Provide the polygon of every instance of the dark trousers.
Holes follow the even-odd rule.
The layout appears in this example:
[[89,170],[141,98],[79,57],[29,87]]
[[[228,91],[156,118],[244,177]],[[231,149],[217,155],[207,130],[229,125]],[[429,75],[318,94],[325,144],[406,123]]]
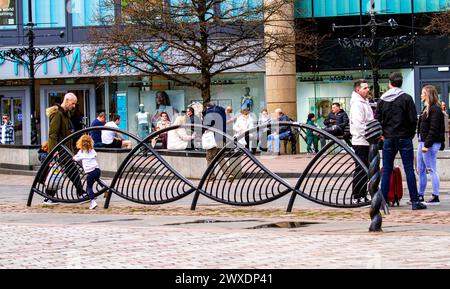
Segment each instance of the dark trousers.
[[100,176],[101,176],[101,172],[99,168],[96,168],[96,169],[88,173],[87,174],[87,193],[88,193],[91,200],[95,199],[95,195],[93,191],[93,186],[95,181],[99,182]]
[[384,140],[383,151],[383,172],[381,180],[381,190],[384,196],[385,200],[387,200],[389,190],[390,182],[390,178],[393,170],[393,166],[396,154],[400,152],[401,157],[406,176],[407,184],[410,196],[412,202],[418,202],[418,193],[416,179],[414,169],[414,150],[413,146],[412,139],[408,138],[403,139],[397,138],[387,138]]
[[[357,199],[365,197],[367,194],[367,186],[368,178],[367,174],[364,169],[361,165],[356,164],[353,180],[352,189],[353,187],[353,198]],[[353,148],[356,154],[367,168],[369,167],[369,150],[370,146],[359,146],[355,145]]]

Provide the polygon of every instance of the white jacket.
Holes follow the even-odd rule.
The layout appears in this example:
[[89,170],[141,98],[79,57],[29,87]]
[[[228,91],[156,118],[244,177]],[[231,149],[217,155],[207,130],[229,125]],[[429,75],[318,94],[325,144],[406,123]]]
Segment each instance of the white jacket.
[[82,161],[82,165],[85,172],[86,173],[92,172],[93,171],[97,168],[99,168],[99,165],[96,158],[96,152],[93,148],[92,150],[88,151],[79,150],[78,153],[72,158],[76,161]]
[[171,130],[168,132],[167,147],[168,150],[184,150],[187,148],[188,144],[193,138],[193,137],[187,134],[185,128],[182,127],[174,130]]
[[365,99],[357,93],[353,92],[352,94],[350,112],[349,119],[350,117],[350,132],[352,136],[352,145],[361,146],[370,146],[369,142],[366,140],[365,136],[366,124],[370,121],[374,119],[373,112],[370,106],[369,101]]
[[246,118],[242,115],[240,115],[237,119],[233,127],[236,136],[237,135],[241,134],[248,130],[252,129],[254,126],[254,121],[253,119],[249,114],[248,118]]

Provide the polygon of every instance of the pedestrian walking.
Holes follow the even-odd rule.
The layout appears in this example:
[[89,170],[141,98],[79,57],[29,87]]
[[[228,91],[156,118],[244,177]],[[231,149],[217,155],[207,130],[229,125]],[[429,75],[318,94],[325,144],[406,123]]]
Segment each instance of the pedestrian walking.
[[[48,151],[51,152],[57,145],[57,144],[67,137],[73,132],[70,125],[70,121],[69,112],[73,110],[77,103],[77,96],[73,93],[70,92],[65,94],[62,104],[56,104],[53,106],[46,109],[46,114],[49,118],[49,126]],[[64,157],[65,151],[61,150],[54,155],[58,160],[58,166],[64,169],[65,173],[72,182],[76,188],[77,195],[81,196],[83,194],[83,190],[80,177],[78,173],[78,167],[71,158]],[[70,151],[75,152],[75,149],[72,142],[64,144]],[[44,199],[44,205],[51,205],[55,202],[49,199]],[[44,175],[49,174],[46,171]]]
[[403,82],[403,77],[401,73],[395,72],[389,76],[389,90],[383,94],[378,105],[377,110],[376,118],[380,123],[383,129],[383,137],[384,141],[383,148],[383,172],[381,182],[381,190],[385,199],[388,200],[388,195],[395,156],[400,152],[405,173],[409,193],[413,210],[426,209],[426,205],[420,202],[414,170],[414,150],[412,140],[416,132],[417,122],[417,111],[414,103],[412,97],[401,89]]

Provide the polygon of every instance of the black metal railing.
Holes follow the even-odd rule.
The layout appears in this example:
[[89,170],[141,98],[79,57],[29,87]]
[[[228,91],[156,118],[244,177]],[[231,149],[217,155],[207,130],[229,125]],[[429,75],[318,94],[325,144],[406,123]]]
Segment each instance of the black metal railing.
[[[225,204],[237,206],[253,206],[271,202],[292,193],[287,210],[291,212],[297,195],[319,204],[327,206],[346,208],[366,206],[370,204],[368,192],[366,202],[354,202],[353,196],[356,187],[360,191],[362,186],[367,191],[367,177],[368,169],[354,153],[348,145],[338,138],[318,128],[301,123],[285,122],[278,122],[254,128],[238,136],[233,137],[213,128],[196,124],[170,127],[153,133],[143,140],[123,130],[106,127],[95,127],[82,130],[73,134],[62,141],[54,148],[39,170],[31,188],[27,205],[30,206],[35,193],[56,202],[71,203],[86,201],[86,178],[81,166],[72,159],[74,153],[71,149],[76,141],[81,135],[96,131],[106,130],[118,132],[126,135],[135,142],[135,147],[126,156],[109,185],[104,182],[96,183],[95,194],[99,195],[108,192],[104,207],[109,208],[112,195],[116,195],[132,202],[149,205],[157,205],[173,202],[193,194],[191,209],[195,209],[200,196]],[[301,138],[306,139],[306,132],[309,131],[322,138],[326,144],[311,160],[303,171],[298,172],[299,178],[295,185],[282,178],[280,174],[269,169],[263,162],[263,157],[256,156],[240,142],[245,136],[252,135],[254,140],[267,137],[268,132],[281,127],[289,128],[296,140],[290,139],[293,146],[297,146]],[[185,177],[178,171],[161,155],[162,150],[151,147],[152,140],[177,130],[191,131],[192,129],[200,134],[206,130],[214,131],[216,137],[224,140],[223,144],[219,144],[217,153],[207,167],[198,183]]]

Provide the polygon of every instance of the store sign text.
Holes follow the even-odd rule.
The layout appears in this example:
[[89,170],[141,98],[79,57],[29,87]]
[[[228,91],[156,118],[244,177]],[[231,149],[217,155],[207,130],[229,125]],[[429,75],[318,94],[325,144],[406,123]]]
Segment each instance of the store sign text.
[[[119,56],[120,64],[118,69],[113,69],[111,64],[109,62],[103,55],[103,49],[97,49],[91,62],[85,61],[87,50],[79,48],[73,48],[73,52],[69,56],[61,57],[56,60],[44,63],[38,74],[45,76],[72,75],[76,73],[79,75],[84,74],[90,75],[104,72],[117,75],[125,73],[130,68],[127,66],[133,66],[136,57],[127,57],[125,56],[127,49],[123,48],[119,49]],[[24,73],[28,74],[28,65],[17,59],[13,62],[13,65],[3,57],[3,51],[0,51],[0,77],[12,77],[9,73],[13,72],[15,76],[25,76]],[[149,49],[148,52],[149,57],[162,62],[162,55],[167,49],[167,47],[163,47],[158,50]],[[152,70],[153,66],[149,65],[148,69]],[[133,71],[137,71],[137,69],[133,69]],[[58,63],[56,68],[56,62]],[[89,67],[84,67],[85,65]]]

